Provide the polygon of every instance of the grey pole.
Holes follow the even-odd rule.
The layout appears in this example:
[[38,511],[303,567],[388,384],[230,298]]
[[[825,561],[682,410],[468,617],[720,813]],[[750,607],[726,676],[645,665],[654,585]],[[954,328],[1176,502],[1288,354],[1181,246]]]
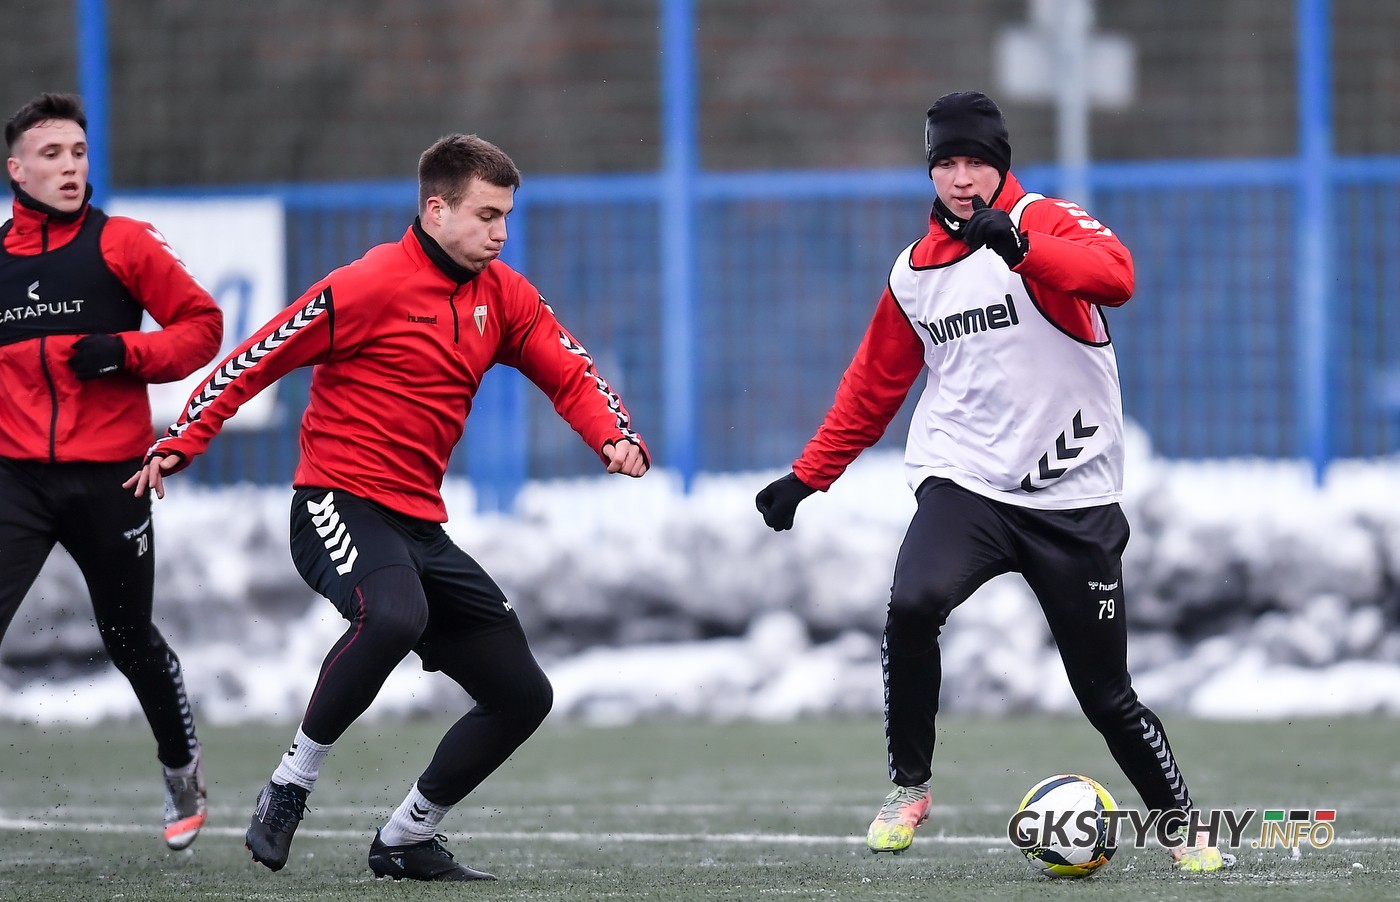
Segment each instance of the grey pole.
[[1062,178],[1059,194],[1066,199],[1086,207],[1092,206],[1088,184],[1090,91],[1086,65],[1093,14],[1090,0],[1060,0],[1055,18],[1055,61],[1057,128],[1057,152]]

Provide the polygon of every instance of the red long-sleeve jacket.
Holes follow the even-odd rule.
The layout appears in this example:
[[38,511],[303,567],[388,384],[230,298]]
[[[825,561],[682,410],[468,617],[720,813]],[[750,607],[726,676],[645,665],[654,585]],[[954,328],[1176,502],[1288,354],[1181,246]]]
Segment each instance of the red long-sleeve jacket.
[[[146,385],[182,379],[214,358],[222,338],[223,313],[151,224],[123,217],[109,217],[89,204],[67,216],[17,191],[11,224],[5,226],[0,268],[0,457],[51,462],[112,462],[142,457],[155,434]],[[67,364],[75,340],[97,331],[120,335],[126,345],[125,360],[120,373],[79,381]],[[143,309],[163,328],[155,332],[139,331]],[[61,292],[66,288],[81,289],[75,297]]]
[[[1040,314],[1068,337],[1091,344],[1108,341],[1100,307],[1119,307],[1130,299],[1135,284],[1132,257],[1119,239],[1076,205],[1053,197],[1028,205],[1019,225],[1029,236],[1029,252],[1012,272],[1021,277]],[[793,465],[793,472],[807,485],[825,492],[863,450],[880,439],[920,374],[931,368],[932,354],[888,284],[877,304],[870,325],[837,390],[836,397],[821,426]],[[931,215],[927,235],[911,247],[905,267],[920,270],[940,270],[972,253]],[[1010,172],[992,205],[1010,212],[1027,193]],[[957,424],[937,423],[924,426],[954,431]]]
[[476,275],[456,264],[415,222],[400,241],[376,246],[358,261],[331,272],[234,350],[192,395],[179,421],[151,449],[152,454],[174,453],[188,460],[201,453],[239,406],[295,367],[314,365],[309,402],[302,419],[295,487],[340,488],[412,517],[439,522],[448,519],[440,491],[451,451],[462,436],[475,394],[486,371],[496,363],[516,367],[549,396],[557,411],[601,458],[606,444],[629,440],[647,451],[618,395],[598,373],[589,354],[559,322],[534,285],[498,259]]

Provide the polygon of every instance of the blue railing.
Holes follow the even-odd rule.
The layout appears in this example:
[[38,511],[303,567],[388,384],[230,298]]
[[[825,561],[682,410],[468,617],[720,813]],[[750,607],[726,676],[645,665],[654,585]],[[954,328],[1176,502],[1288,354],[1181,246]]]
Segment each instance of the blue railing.
[[[893,253],[921,230],[930,187],[918,171],[708,173],[699,156],[694,0],[659,0],[658,17],[663,159],[658,173],[615,177],[530,178],[519,195],[506,259],[533,277],[621,389],[660,462],[678,470],[687,485],[696,471],[782,466],[814,428],[861,333]],[[1394,216],[1400,160],[1334,157],[1331,115],[1331,0],[1296,0],[1297,156],[1290,159],[1094,165],[1087,174],[1091,211],[1122,234],[1138,259],[1138,299],[1110,318],[1122,362],[1126,411],[1151,432],[1158,451],[1168,456],[1301,456],[1321,475],[1330,459],[1391,453],[1395,446],[1400,387],[1393,316],[1398,238]],[[537,395],[508,373],[487,378],[453,470],[474,479],[485,505],[507,506],[523,479],[590,472],[597,467]],[[396,182],[340,186],[267,186],[174,194],[276,194],[288,210],[288,283],[295,290],[401,231],[412,214],[414,185]],[[305,374],[295,374],[285,387],[284,422],[266,432],[227,435],[194,471],[210,481],[285,481],[295,459],[296,398],[305,394]],[[78,0],[79,77],[89,108],[92,174],[99,191],[108,184],[106,0]],[[1056,170],[1032,167],[1019,172],[1034,190],[1057,191]]]
[[[896,252],[924,230],[932,186],[918,173],[876,171],[701,174],[694,184],[694,306],[688,335],[668,331],[662,241],[663,175],[529,178],[518,192],[506,257],[537,285],[615,383],[662,466],[688,459],[699,472],[785,467],[819,423],[873,309]],[[1115,230],[1135,254],[1136,298],[1108,316],[1122,371],[1126,414],[1147,429],[1158,452],[1169,457],[1309,457],[1302,413],[1306,370],[1296,269],[1301,164],[1289,159],[1096,165],[1090,169],[1093,214]],[[1329,322],[1323,402],[1332,458],[1391,454],[1400,442],[1400,241],[1400,158],[1339,159],[1331,169],[1336,249],[1323,314]],[[542,397],[512,371],[490,373],[452,470],[476,481],[488,506],[508,505],[522,479],[593,474],[599,465]],[[244,188],[216,194],[272,193],[286,203],[288,289],[298,291],[375,243],[398,239],[414,214],[416,191],[411,181],[386,184]],[[284,422],[266,432],[226,433],[193,470],[207,481],[288,481],[296,460],[296,427],[306,374],[293,374],[283,395]],[[678,366],[691,366],[695,401],[689,430],[664,429]],[[1018,173],[1028,188],[1056,192],[1054,167],[1028,167]],[[898,446],[907,422],[908,404],[884,441]],[[693,445],[675,447],[677,435],[693,435]]]

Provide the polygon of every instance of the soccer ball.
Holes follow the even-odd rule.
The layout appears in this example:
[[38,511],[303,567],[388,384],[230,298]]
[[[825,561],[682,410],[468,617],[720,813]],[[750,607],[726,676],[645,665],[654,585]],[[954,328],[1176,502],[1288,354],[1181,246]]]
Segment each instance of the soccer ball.
[[1110,844],[1107,820],[1102,813],[1117,809],[1116,802],[1105,788],[1093,779],[1078,774],[1059,774],[1040,781],[1023,798],[1012,821],[1009,836],[1034,870],[1052,877],[1085,877],[1091,875],[1108,863],[1117,848]]

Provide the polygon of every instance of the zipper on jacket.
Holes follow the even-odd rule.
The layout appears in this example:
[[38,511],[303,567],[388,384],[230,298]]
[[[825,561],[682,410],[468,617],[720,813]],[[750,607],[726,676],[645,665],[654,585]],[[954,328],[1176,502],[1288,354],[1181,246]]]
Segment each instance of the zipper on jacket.
[[455,303],[455,297],[461,286],[460,284],[455,286],[449,297],[449,305],[451,309],[453,318],[453,336],[454,344],[460,344],[458,312]]
[[49,222],[47,216],[41,224],[41,252],[47,252],[49,249]]
[[39,340],[39,350],[41,369],[52,400],[52,407],[49,442],[49,454],[51,463],[56,463],[56,437],[58,417],[58,393],[48,362],[46,345],[48,336],[42,336]]

